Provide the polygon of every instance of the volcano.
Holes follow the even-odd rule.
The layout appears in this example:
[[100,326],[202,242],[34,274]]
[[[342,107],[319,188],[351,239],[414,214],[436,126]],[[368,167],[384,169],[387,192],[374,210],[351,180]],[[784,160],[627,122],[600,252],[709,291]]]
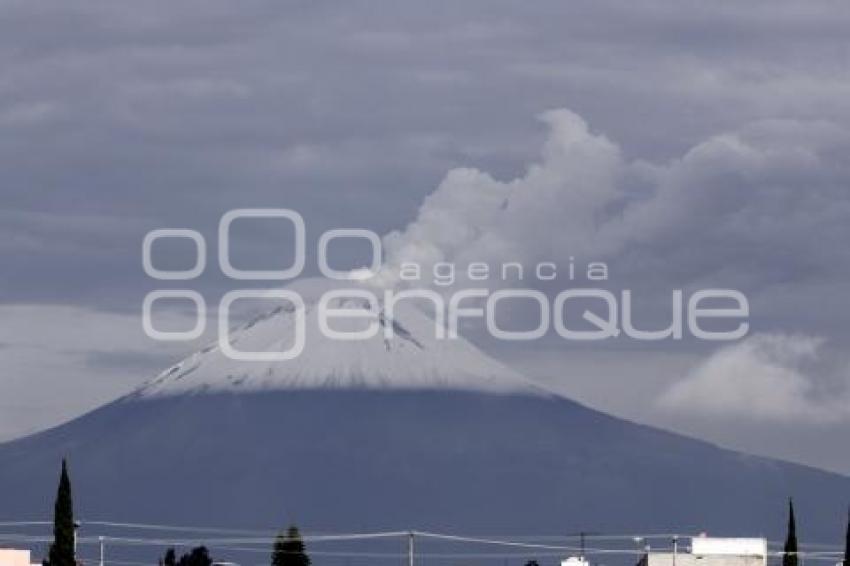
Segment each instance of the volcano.
[[[719,534],[780,536],[788,498],[793,495],[806,540],[837,540],[850,492],[850,478],[802,466],[738,453],[697,440],[615,418],[546,391],[462,340],[436,340],[432,320],[411,306],[397,309],[392,318],[381,317],[381,324],[393,324],[394,334],[349,343],[323,338],[318,331],[316,299],[325,284],[308,280],[297,285],[306,302],[306,351],[296,359],[283,362],[239,362],[224,356],[217,346],[208,347],[169,368],[127,396],[54,429],[0,445],[0,510],[4,518],[49,518],[60,458],[69,458],[78,516],[130,522],[268,528],[293,520],[307,530],[417,529],[477,533],[654,532],[711,532]],[[281,350],[293,335],[293,312],[281,304],[230,334],[233,346],[245,351]],[[355,302],[349,308],[369,308]]]

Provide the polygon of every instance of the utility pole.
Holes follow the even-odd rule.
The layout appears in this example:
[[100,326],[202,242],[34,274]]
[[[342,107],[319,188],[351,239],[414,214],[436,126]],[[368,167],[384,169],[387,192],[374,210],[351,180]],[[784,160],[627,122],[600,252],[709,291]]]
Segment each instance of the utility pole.
[[678,535],[674,535],[673,540],[673,549],[672,566],[676,566],[677,553],[678,549]]
[[602,533],[596,532],[581,531],[577,533],[568,534],[567,536],[572,537],[578,536],[580,540],[580,556],[581,560],[585,560],[586,550],[586,536],[592,536],[599,535]]
[[408,534],[408,566],[414,566],[414,532],[410,531]]
[[73,526],[73,551],[74,557],[76,560],[77,548],[78,534],[78,530],[83,524],[79,521],[74,521]]
[[100,556],[99,562],[99,566],[104,566],[105,564],[104,558],[105,554],[104,541],[104,536],[99,536],[98,538],[99,542]]
[[[641,558],[641,550],[643,545],[641,544],[646,540],[642,537],[636,536],[637,537],[633,537],[633,541],[635,544],[638,561],[640,562]],[[648,554],[648,549],[647,552]]]

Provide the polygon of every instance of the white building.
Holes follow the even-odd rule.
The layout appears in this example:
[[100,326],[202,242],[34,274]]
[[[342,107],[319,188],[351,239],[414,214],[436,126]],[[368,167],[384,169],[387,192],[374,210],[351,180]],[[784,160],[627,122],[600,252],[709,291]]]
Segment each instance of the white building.
[[0,566],[38,566],[31,563],[31,552],[28,550],[21,550],[0,548]]
[[561,566],[589,566],[588,561],[583,557],[577,557],[573,556],[561,561]]
[[675,552],[667,550],[660,552],[649,551],[640,561],[639,566],[767,566],[767,539],[755,538],[714,538],[701,536],[692,538],[690,548],[680,544],[679,550]]

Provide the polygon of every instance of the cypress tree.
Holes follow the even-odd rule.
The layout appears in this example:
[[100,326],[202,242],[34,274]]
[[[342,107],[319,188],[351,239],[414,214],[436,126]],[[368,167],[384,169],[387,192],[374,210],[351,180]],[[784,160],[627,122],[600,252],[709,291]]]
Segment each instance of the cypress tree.
[[50,547],[46,563],[52,566],[75,566],[75,528],[71,485],[67,469],[67,462],[63,458],[61,473],[54,508],[54,525],[53,530],[54,540]]
[[311,562],[309,557],[305,551],[305,546],[298,529],[294,524],[288,528],[286,532],[281,532],[277,537],[275,542],[271,559],[272,566],[310,566]]
[[783,557],[783,566],[798,566],[798,549],[796,533],[795,515],[794,514],[793,501],[789,499],[789,509],[788,528]]
[[848,519],[846,533],[843,566],[850,566],[850,510],[848,510]]

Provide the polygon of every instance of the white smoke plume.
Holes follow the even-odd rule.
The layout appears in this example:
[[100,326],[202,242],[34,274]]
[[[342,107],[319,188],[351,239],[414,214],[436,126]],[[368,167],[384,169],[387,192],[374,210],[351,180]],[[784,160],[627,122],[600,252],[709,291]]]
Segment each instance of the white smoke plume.
[[626,160],[617,144],[591,129],[579,115],[561,108],[540,115],[550,130],[539,160],[517,179],[502,181],[479,169],[462,168],[449,171],[434,192],[424,200],[415,219],[405,229],[384,236],[385,265],[377,281],[390,285],[397,284],[399,268],[405,261],[420,264],[425,271],[436,263],[507,262],[567,261],[572,257],[587,260],[611,260],[614,269],[627,274],[637,263],[676,276],[678,286],[719,274],[736,274],[727,282],[756,287],[781,275],[785,282],[804,277],[813,265],[826,270],[846,270],[850,263],[850,252],[845,246],[826,257],[818,243],[824,239],[850,241],[850,174],[844,160],[850,136],[838,127],[820,122],[766,121],[708,139],[666,164],[658,165],[639,160]]

